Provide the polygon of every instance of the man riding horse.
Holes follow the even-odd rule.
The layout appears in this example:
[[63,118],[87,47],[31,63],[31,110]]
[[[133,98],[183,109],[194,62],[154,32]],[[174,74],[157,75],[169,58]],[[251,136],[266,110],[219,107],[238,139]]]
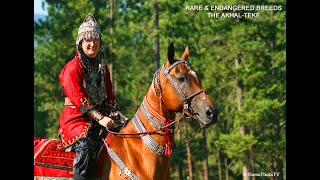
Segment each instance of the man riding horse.
[[100,131],[106,127],[110,128],[114,125],[114,121],[107,116],[113,111],[118,111],[121,116],[121,121],[126,119],[120,111],[120,107],[112,90],[112,83],[110,79],[110,74],[108,68],[105,64],[103,44],[100,27],[98,23],[93,15],[88,14],[79,28],[76,43],[76,56],[66,64],[59,75],[60,84],[63,90],[62,94],[65,98],[65,103],[59,121],[60,127],[58,131],[60,137],[65,151],[74,152],[76,153],[73,170],[74,174],[74,179],[85,179],[89,177],[91,173],[96,174],[90,171],[95,168],[97,158],[97,154],[102,144]]

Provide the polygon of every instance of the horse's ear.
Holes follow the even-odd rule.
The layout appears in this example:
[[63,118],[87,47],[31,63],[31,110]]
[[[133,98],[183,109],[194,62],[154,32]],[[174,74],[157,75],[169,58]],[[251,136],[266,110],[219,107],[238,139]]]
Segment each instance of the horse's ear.
[[167,55],[167,59],[170,63],[171,64],[175,63],[174,62],[174,56],[175,52],[173,42],[170,42],[169,47],[168,45]]
[[181,60],[187,60],[189,56],[189,52],[188,45],[185,49],[185,50],[181,58]]

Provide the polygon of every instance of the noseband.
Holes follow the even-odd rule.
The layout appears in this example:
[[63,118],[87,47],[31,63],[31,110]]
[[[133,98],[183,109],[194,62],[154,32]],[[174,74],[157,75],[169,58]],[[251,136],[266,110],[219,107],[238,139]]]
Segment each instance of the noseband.
[[[177,90],[181,97],[184,105],[183,110],[183,115],[187,118],[189,118],[193,116],[194,114],[194,112],[191,106],[191,102],[194,97],[204,92],[206,96],[206,91],[203,89],[193,94],[188,97],[186,95],[182,90],[175,80],[172,77],[169,73],[175,66],[181,63],[182,63],[186,66],[188,70],[191,70],[191,68],[185,60],[179,60],[174,63],[167,69],[165,68],[165,64],[159,69],[158,69],[154,75],[154,79],[156,79],[161,99],[164,104],[165,104],[165,102],[163,98],[162,91],[160,84],[160,70],[161,68],[164,74],[170,81],[174,86],[176,90]],[[156,94],[155,88],[154,81],[152,81],[154,93]],[[188,112],[191,114],[189,116],[185,113]],[[204,96],[204,100],[206,99]]]

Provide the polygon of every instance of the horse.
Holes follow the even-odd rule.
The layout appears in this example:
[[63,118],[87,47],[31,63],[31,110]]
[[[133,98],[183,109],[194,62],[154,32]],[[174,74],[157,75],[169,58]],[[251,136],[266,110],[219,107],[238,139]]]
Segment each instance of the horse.
[[[108,137],[105,144],[109,153],[104,164],[107,169],[102,170],[102,179],[109,179],[156,180],[171,179],[170,174],[170,164],[174,147],[174,124],[185,118],[194,120],[199,122],[201,128],[206,128],[217,122],[217,111],[211,98],[203,88],[197,75],[191,68],[186,61],[189,56],[189,50],[187,46],[182,56],[179,60],[174,58],[175,50],[172,41],[167,48],[167,59],[165,64],[155,72],[152,82],[141,104],[137,109],[135,114],[128,124],[118,133],[113,134],[109,133]],[[177,113],[183,114],[180,118],[175,119]]]
[[[121,179],[125,180],[129,179],[134,180],[156,180],[171,179],[170,172],[170,164],[174,150],[174,136],[175,124],[184,119],[190,119],[199,123],[199,129],[207,128],[216,123],[217,119],[218,113],[212,100],[202,86],[199,78],[196,73],[187,62],[189,55],[189,50],[186,46],[184,53],[180,59],[175,59],[175,50],[173,42],[170,42],[167,51],[167,60],[154,74],[152,82],[141,104],[136,110],[134,116],[126,121],[122,128],[118,132],[114,132],[108,129],[109,133],[104,140],[104,145],[103,149],[106,155],[102,156],[100,174],[98,179],[105,180]],[[61,176],[68,177],[72,177],[72,171],[69,164],[69,169],[65,168]],[[62,168],[59,172],[55,167],[50,167],[51,174],[62,172]],[[73,155],[64,155],[64,158],[72,159]],[[44,170],[40,169],[37,176],[41,175]],[[182,116],[175,118],[179,112]],[[56,140],[57,145],[60,140]],[[44,149],[43,146],[37,148]],[[35,169],[40,167],[35,165]],[[44,140],[43,144],[47,143]]]

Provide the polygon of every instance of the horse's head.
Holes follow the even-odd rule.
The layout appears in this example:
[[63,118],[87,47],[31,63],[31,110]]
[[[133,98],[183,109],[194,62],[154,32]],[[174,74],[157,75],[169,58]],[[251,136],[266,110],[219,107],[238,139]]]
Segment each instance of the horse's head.
[[197,120],[202,128],[205,128],[217,122],[217,111],[213,102],[211,98],[203,88],[201,84],[200,80],[195,71],[193,71],[186,61],[189,55],[189,50],[187,46],[180,60],[174,58],[175,51],[173,43],[171,42],[168,47],[167,54],[167,61],[162,68],[163,72],[160,79],[162,79],[161,84],[163,97],[162,97],[165,105],[169,111],[178,112],[182,112],[186,117],[190,117],[194,120]]

